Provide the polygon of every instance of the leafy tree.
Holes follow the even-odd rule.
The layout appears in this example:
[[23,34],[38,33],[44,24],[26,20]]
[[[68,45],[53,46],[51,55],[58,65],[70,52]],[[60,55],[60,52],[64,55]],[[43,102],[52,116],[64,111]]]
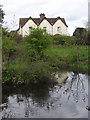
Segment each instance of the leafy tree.
[[74,37],[75,35],[76,40],[76,44],[81,45],[83,45],[88,44],[87,40],[88,32],[86,28],[76,28],[73,34]]
[[26,36],[25,39],[25,40],[29,42],[32,48],[33,48],[41,55],[42,55],[44,50],[49,46],[52,41],[52,37],[50,35],[46,34],[44,34],[44,31],[42,29],[38,28],[34,29],[32,29],[30,35]]
[[60,35],[56,35],[52,37],[54,38],[54,44],[59,45],[69,45],[67,46],[71,45],[74,45],[75,43],[75,38],[71,36]]
[[13,53],[16,49],[16,48],[15,44],[16,46],[15,42],[6,28],[2,28],[2,42],[3,56],[3,61],[9,61],[9,59]]
[[0,5],[0,25],[3,21],[4,15],[5,15],[3,10],[2,9],[2,5]]

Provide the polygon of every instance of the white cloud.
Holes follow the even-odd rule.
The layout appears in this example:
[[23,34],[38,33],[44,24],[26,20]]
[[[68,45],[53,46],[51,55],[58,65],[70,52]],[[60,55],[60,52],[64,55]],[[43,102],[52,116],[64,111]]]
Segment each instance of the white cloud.
[[18,25],[19,21],[19,18],[22,17],[28,17],[30,16],[35,17],[39,17],[39,15],[41,12],[46,14],[46,17],[55,17],[59,16],[65,18],[66,21],[69,27],[68,28],[70,34],[72,34],[75,28],[75,26],[81,26],[83,27],[87,21],[88,11],[88,0],[22,0],[24,1],[20,0],[0,0],[0,2],[3,6],[3,10],[4,10],[6,14],[5,17],[5,21],[7,21],[9,27],[10,26],[11,26],[10,22],[12,21],[14,14],[16,17],[16,21]]

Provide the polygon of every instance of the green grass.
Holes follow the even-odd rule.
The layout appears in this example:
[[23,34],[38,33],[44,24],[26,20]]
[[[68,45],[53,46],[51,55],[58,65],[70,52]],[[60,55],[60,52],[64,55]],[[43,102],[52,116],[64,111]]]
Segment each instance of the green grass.
[[60,47],[55,46],[50,48],[48,48],[45,52],[46,57],[47,55],[47,60],[49,61],[51,65],[59,68],[65,68],[76,69],[82,71],[86,71],[87,73],[88,69],[88,46],[70,46],[72,47],[68,46],[58,46]]
[[79,53],[80,57],[84,57],[83,56],[85,57],[86,56],[87,58],[88,54],[88,47],[86,46],[78,46],[79,48],[79,52],[77,46],[70,46],[72,47],[68,46],[62,46],[58,47],[52,47],[47,49],[46,51],[47,55],[54,57],[52,56],[56,57],[55,56],[59,57],[63,57],[72,56],[76,54],[77,54],[77,51]]

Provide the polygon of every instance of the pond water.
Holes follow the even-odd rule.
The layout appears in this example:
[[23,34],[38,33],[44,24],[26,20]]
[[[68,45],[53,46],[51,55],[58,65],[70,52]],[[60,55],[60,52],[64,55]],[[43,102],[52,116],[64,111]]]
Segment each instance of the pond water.
[[[64,73],[67,75],[67,79],[65,82],[58,84],[59,83],[49,86],[45,85],[37,86],[33,86],[29,88],[24,88],[21,90],[20,88],[19,90],[15,88],[11,89],[11,90],[6,88],[6,90],[3,89],[3,102],[8,104],[7,105],[4,109],[3,107],[2,114],[3,118],[88,118],[88,111],[86,108],[86,107],[88,104],[88,75],[79,73],[69,72]],[[59,74],[59,78],[61,77]]]

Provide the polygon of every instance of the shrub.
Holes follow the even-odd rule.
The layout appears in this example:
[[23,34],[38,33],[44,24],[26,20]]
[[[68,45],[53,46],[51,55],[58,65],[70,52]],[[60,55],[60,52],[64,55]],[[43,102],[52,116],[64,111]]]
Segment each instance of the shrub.
[[28,43],[28,42],[24,40],[25,41],[21,41],[23,42],[19,45],[19,60],[25,62],[29,64],[32,64],[30,63],[36,61],[40,59],[40,57],[37,51],[31,46],[30,47],[30,43]]
[[76,39],[76,44],[79,45],[84,45],[89,44],[88,39],[88,32],[86,28],[76,28],[73,34],[73,35]]
[[17,31],[11,31],[10,34],[12,38],[13,39],[14,39],[16,43],[18,43],[22,42],[23,38],[22,36],[17,33]]
[[74,45],[75,43],[75,38],[70,36],[59,35],[55,35],[54,37],[53,35],[54,40],[54,44],[59,45]]
[[73,36],[66,36],[65,43],[65,45],[69,45],[67,46],[71,45],[75,45],[76,44],[75,39]]
[[28,66],[28,67],[25,71],[23,77],[24,81],[25,79],[25,84],[34,83],[34,84],[47,83],[52,82],[51,78],[52,80],[52,75],[51,77],[52,70],[48,63],[41,61],[36,61],[38,62],[34,62]]
[[64,37],[60,35],[57,35],[53,36],[54,40],[54,44],[59,45],[59,44],[64,45],[65,43],[65,37],[67,36]]
[[16,49],[16,44],[14,40],[14,38],[13,40],[10,34],[7,30],[8,29],[2,28],[2,46],[3,52],[2,50],[3,54],[3,61],[8,61],[9,59],[13,54],[13,53]]
[[31,47],[35,49],[38,53],[42,55],[44,50],[50,45],[52,41],[52,37],[49,35],[48,34],[44,34],[43,30],[42,30],[38,28],[34,29],[32,29],[30,35],[26,36],[25,37],[24,39],[30,43]]
[[8,82],[15,84],[15,85],[19,83],[24,83],[23,76],[25,68],[26,70],[27,64],[17,61],[14,62],[8,62],[5,69],[3,71],[3,78],[2,76],[3,80],[3,83]]
[[52,69],[49,65],[49,64],[40,60],[40,61],[33,62],[30,64],[23,63],[18,61],[16,62],[8,63],[8,65],[7,65],[5,70],[3,70],[3,83],[9,82],[15,85],[21,84],[25,83],[24,84],[28,85],[29,83],[38,84],[45,83],[49,83],[53,82],[52,80],[53,78],[51,74],[52,73]]

